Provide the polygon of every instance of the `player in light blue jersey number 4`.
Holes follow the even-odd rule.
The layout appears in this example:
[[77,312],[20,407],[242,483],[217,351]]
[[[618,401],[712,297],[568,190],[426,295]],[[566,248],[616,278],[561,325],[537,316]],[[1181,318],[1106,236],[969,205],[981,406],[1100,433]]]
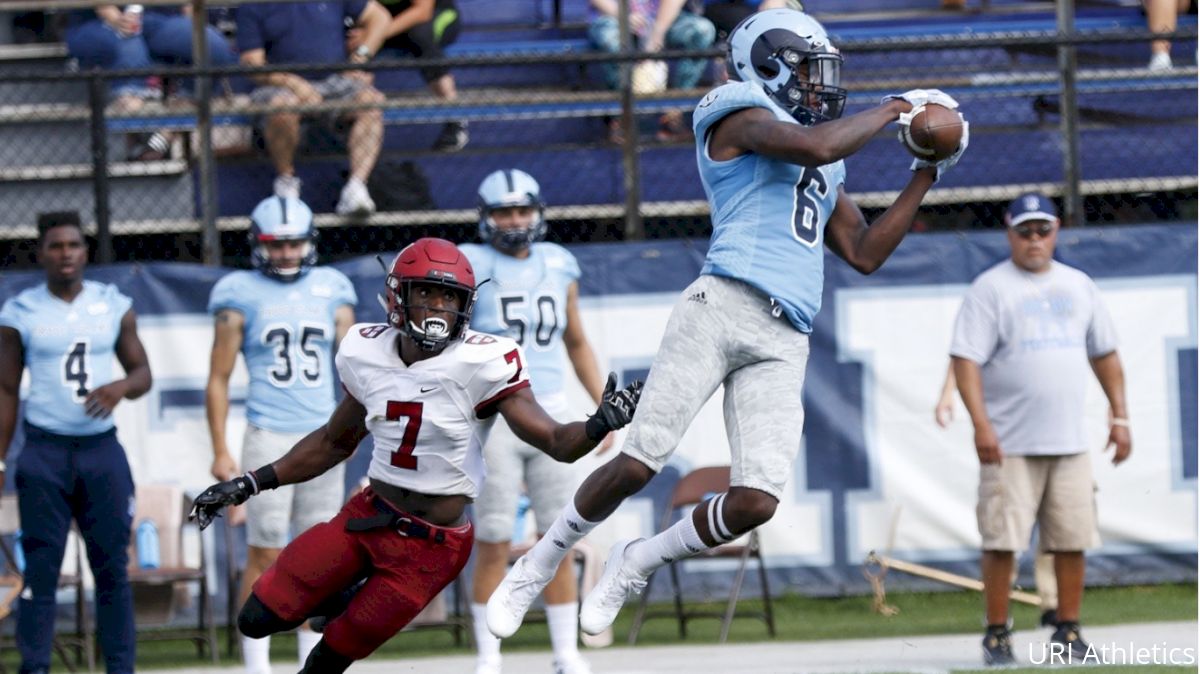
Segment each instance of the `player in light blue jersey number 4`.
[[[67,536],[73,519],[84,539],[95,584],[96,621],[107,673],[133,672],[135,663],[135,627],[132,595],[127,576],[128,554],[133,514],[134,484],[125,451],[117,438],[111,414],[121,399],[137,399],[152,387],[147,354],[139,338],[131,299],[112,285],[84,280],[88,249],[75,211],[39,215],[38,259],[45,271],[45,282],[8,299],[0,310],[0,489],[6,476],[4,461],[18,418],[18,391],[23,370],[29,369],[30,384],[23,412],[24,444],[16,461],[15,476],[25,558],[25,589],[20,595],[16,637],[23,672],[48,672],[55,632],[56,596]],[[116,377],[114,355],[126,374]]]
[[823,243],[862,274],[877,270],[905,236],[923,196],[966,149],[966,133],[957,153],[939,163],[915,161],[911,178],[892,205],[871,226],[845,191],[842,159],[856,152],[889,123],[907,120],[914,109],[932,101],[956,109],[955,100],[937,90],[917,90],[885,98],[877,107],[840,119],[847,93],[840,85],[841,56],[817,21],[794,9],[774,9],[747,16],[730,35],[728,63],[733,81],[709,92],[693,114],[699,172],[709,200],[714,231],[703,272],[676,303],[648,378],[640,412],[630,427],[622,454],[590,475],[545,537],[517,562],[487,604],[488,627],[499,637],[510,636],[566,550],[611,514],[625,498],[639,491],[665,464],[694,416],[719,386],[724,385],[724,412],[731,450],[731,488],[708,500],[671,528],[650,539],[618,542],[610,553],[603,576],[581,605],[580,624],[585,633],[598,633],[610,625],[628,596],[640,592],[654,569],[731,540],[772,518],[800,445],[803,422],[802,393],[812,321],[819,308],[823,282]]
[[[480,237],[487,245],[465,244],[458,247],[470,260],[477,278],[488,280],[480,285],[470,327],[476,330],[511,337],[524,348],[534,395],[551,416],[564,423],[574,416],[565,399],[567,360],[592,399],[599,404],[605,384],[582,326],[578,305],[579,264],[571,253],[557,244],[541,241],[546,231],[540,187],[532,176],[515,168],[491,173],[479,184]],[[576,477],[571,466],[554,460],[515,436],[502,420],[495,425],[484,449],[489,475],[475,504],[476,554],[472,607],[478,656],[476,674],[500,673],[500,642],[486,629],[485,604],[505,574],[522,482],[529,495],[539,534],[544,533],[572,496]],[[573,559],[565,557],[545,591],[547,620],[554,652],[555,670],[564,674],[586,674],[590,670],[577,649],[578,600]],[[612,442],[611,435],[602,442],[597,453],[604,453]]]
[[[205,401],[214,455],[212,474],[223,481],[240,474],[226,443],[226,422],[229,406],[229,381],[239,352],[243,355],[250,379],[246,402],[247,424],[242,447],[242,465],[258,466],[276,460],[304,436],[324,423],[335,407],[332,350],[354,322],[355,293],[351,282],[337,270],[315,266],[317,255],[312,211],[299,198],[269,197],[258,204],[251,215],[250,240],[254,270],[232,272],[221,279],[212,290],[208,309],[215,317],[215,335]],[[314,480],[274,491],[247,504],[247,561],[240,591],[240,602],[244,602],[257,578],[275,561],[294,529],[297,533],[332,517],[344,503],[343,465],[338,466]],[[247,674],[269,674],[269,637],[258,639],[243,638],[242,647]],[[304,627],[298,631],[299,660],[302,664],[321,635]]]

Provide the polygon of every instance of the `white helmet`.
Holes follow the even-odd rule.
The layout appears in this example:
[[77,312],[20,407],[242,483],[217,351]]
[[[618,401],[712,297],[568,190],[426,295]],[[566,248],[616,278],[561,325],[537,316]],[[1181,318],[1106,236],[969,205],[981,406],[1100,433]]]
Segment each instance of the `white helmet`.
[[843,113],[847,92],[840,86],[841,54],[831,43],[822,25],[804,12],[780,8],[751,14],[739,23],[729,35],[727,62],[730,76],[737,80],[762,84],[767,95],[802,124],[811,125],[838,118]]
[[[478,188],[479,232],[481,239],[490,243],[496,248],[510,251],[523,249],[542,239],[547,231],[544,216],[544,205],[540,197],[540,186],[532,176],[518,169],[496,170],[484,179]],[[528,229],[501,230],[492,218],[492,210],[513,207],[531,207],[535,209],[534,218]]]

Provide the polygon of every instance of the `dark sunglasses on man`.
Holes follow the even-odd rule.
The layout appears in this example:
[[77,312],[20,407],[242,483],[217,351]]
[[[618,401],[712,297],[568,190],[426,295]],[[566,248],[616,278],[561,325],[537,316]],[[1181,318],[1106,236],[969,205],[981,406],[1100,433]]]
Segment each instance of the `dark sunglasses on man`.
[[1041,238],[1046,238],[1054,232],[1056,226],[1053,222],[1041,221],[1043,222],[1016,225],[1011,229],[1019,236],[1026,239],[1032,238],[1033,233],[1037,233]]

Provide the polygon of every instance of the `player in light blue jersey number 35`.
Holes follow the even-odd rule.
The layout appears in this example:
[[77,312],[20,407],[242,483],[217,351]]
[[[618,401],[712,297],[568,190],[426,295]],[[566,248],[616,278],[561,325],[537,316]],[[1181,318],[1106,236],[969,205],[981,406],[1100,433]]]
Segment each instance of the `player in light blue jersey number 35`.
[[488,629],[501,638],[511,635],[565,552],[661,470],[700,407],[723,383],[725,420],[731,449],[731,488],[703,503],[668,530],[647,540],[621,541],[612,548],[602,578],[580,606],[580,629],[595,634],[609,627],[627,597],[641,591],[654,569],[724,543],[768,521],[773,515],[799,449],[803,424],[802,391],[813,319],[819,308],[823,283],[823,243],[862,274],[877,270],[905,236],[923,196],[966,149],[966,132],[957,154],[937,164],[917,160],[910,179],[895,201],[871,226],[845,191],[843,159],[857,151],[886,126],[929,101],[956,108],[956,101],[937,90],[917,90],[885,98],[879,106],[840,119],[847,93],[840,85],[841,57],[818,22],[799,10],[775,9],[747,16],[730,35],[728,63],[733,81],[711,91],[695,108],[694,122],[699,170],[710,204],[714,231],[703,272],[676,303],[648,378],[639,413],[630,428],[622,454],[590,475],[544,538],[516,563],[487,604]]
[[[252,210],[250,237],[254,270],[235,271],[220,279],[211,292],[208,311],[215,315],[215,334],[205,399],[214,455],[211,474],[224,481],[240,474],[226,442],[230,379],[239,351],[244,357],[250,380],[246,403],[247,424],[242,446],[242,465],[259,466],[280,458],[305,435],[323,425],[335,406],[332,350],[354,322],[355,291],[348,278],[334,269],[315,266],[317,256],[312,210],[296,197],[269,197]],[[245,602],[255,581],[277,558],[293,530],[298,533],[335,515],[344,502],[344,466],[340,465],[310,481],[272,491],[247,504],[247,560],[238,602]],[[247,674],[269,674],[269,637],[258,639],[243,637],[242,648]],[[299,660],[302,664],[321,635],[305,627],[297,631]]]
[[[534,395],[551,416],[563,422],[576,416],[566,401],[567,360],[586,391],[599,404],[605,384],[583,329],[578,307],[579,264],[571,253],[557,244],[541,241],[547,230],[540,187],[532,175],[510,168],[490,173],[479,186],[480,236],[487,245],[465,244],[459,248],[470,260],[477,277],[488,281],[480,285],[470,327],[476,330],[511,337],[524,348]],[[476,550],[472,609],[478,655],[476,674],[498,674],[501,670],[499,641],[486,629],[485,604],[505,573],[522,481],[529,495],[539,534],[543,534],[572,496],[576,479],[572,466],[558,462],[516,437],[501,419],[492,430],[484,450],[489,473],[475,504]],[[546,614],[554,653],[555,671],[564,674],[586,674],[591,671],[577,649],[578,601],[573,559],[564,558],[546,589]],[[596,453],[606,452],[613,438],[608,435]]]
[[[112,285],[84,280],[88,252],[77,212],[42,213],[38,220],[38,259],[45,272],[45,282],[8,299],[0,310],[0,489],[6,476],[3,458],[13,437],[18,415],[18,391],[23,370],[29,368],[30,384],[23,411],[24,445],[16,462],[15,477],[26,564],[15,637],[21,657],[20,672],[47,672],[55,633],[56,595],[68,532],[74,519],[84,540],[95,583],[95,611],[106,671],[110,674],[132,673],[135,665],[135,627],[132,594],[126,573],[134,502],[134,484],[124,448],[118,440],[111,414],[121,399],[137,399],[152,387],[147,354],[138,336],[132,300]],[[125,377],[116,377],[114,355],[125,371]]]

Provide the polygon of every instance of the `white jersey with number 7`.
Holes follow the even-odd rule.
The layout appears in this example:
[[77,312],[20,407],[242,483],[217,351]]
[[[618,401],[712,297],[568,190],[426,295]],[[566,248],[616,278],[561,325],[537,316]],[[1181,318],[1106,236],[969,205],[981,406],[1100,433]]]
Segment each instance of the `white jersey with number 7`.
[[398,352],[402,332],[383,324],[357,324],[344,337],[336,357],[337,369],[345,390],[366,408],[366,426],[375,441],[368,476],[401,488],[432,495],[462,494],[474,499],[481,488],[485,471],[481,450],[492,425],[498,401],[530,385],[522,349],[513,339],[467,330],[462,340],[454,341],[438,355],[406,366]]

